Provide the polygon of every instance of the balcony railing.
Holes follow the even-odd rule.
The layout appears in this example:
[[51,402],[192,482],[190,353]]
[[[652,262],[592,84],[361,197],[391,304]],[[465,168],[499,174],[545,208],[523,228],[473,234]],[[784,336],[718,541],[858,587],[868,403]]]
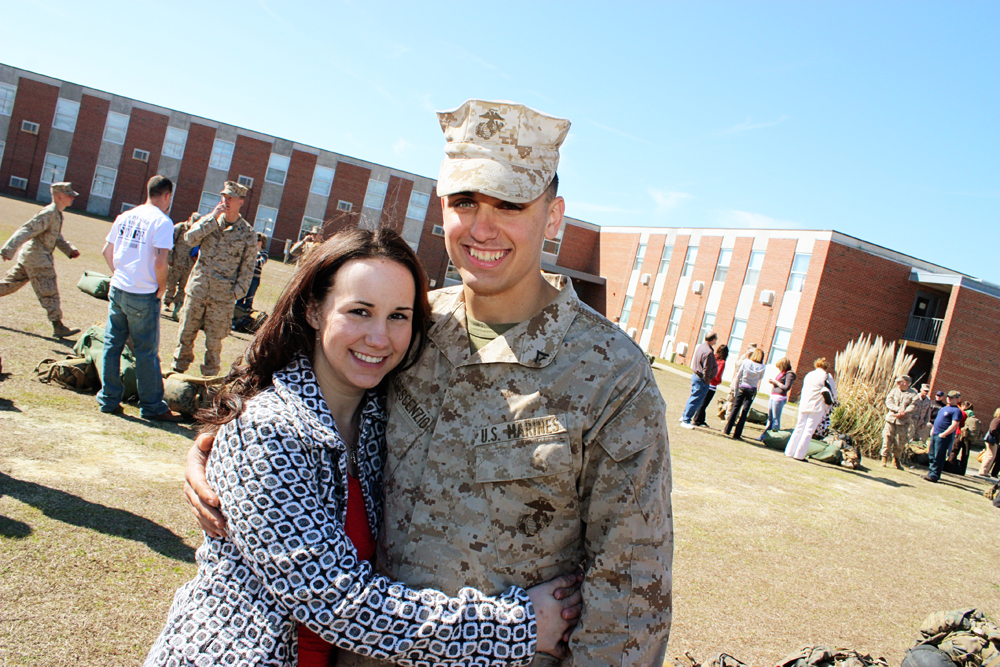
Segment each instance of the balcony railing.
[[905,340],[933,345],[936,345],[939,335],[943,320],[942,319],[914,316],[910,316],[903,338]]

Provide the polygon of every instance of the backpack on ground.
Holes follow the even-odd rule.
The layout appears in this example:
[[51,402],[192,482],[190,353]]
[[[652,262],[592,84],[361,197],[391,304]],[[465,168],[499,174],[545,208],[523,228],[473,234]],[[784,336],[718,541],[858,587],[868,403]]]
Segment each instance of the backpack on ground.
[[60,386],[79,392],[87,392],[96,391],[100,386],[100,380],[94,366],[85,359],[77,357],[67,356],[61,359],[49,358],[43,360],[35,367],[34,372],[37,379],[44,383],[54,383]]

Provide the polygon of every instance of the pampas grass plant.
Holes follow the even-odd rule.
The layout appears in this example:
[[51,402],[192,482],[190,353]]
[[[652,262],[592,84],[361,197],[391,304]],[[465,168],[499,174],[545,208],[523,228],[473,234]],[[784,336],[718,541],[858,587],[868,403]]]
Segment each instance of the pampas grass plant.
[[839,404],[831,413],[831,428],[850,436],[863,455],[876,458],[880,454],[886,409],[885,398],[894,385],[895,378],[900,375],[908,374],[917,359],[906,353],[905,343],[897,349],[894,342],[884,342],[880,336],[872,340],[869,335],[864,335],[849,343],[843,351],[837,353],[835,360],[837,394]]

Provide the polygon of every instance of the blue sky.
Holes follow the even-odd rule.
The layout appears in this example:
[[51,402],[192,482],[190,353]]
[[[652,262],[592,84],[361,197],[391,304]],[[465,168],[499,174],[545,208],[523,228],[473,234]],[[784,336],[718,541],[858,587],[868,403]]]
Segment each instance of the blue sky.
[[1000,2],[832,2],[624,2],[617,8],[606,2],[315,2],[248,0],[244,2],[97,2],[87,6],[52,0],[25,1],[4,6],[0,62],[435,178],[442,153],[442,139],[433,110],[454,108],[470,97],[513,100],[574,121],[559,170],[569,215],[602,225],[834,229],[998,284],[1000,278]]

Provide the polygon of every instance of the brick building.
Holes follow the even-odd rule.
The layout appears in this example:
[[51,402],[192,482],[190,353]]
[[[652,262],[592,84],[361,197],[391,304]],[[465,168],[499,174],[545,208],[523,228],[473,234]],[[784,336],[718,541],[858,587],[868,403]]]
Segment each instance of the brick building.
[[[706,330],[714,329],[736,354],[742,346],[754,341],[767,352],[769,363],[787,355],[800,376],[817,356],[831,357],[861,333],[905,342],[918,361],[913,374],[943,389],[957,388],[989,413],[1000,401],[994,380],[1000,376],[1000,338],[993,332],[1000,317],[1000,287],[833,231],[745,230],[605,227],[568,217],[558,237],[543,246],[543,269],[569,275],[582,299],[620,324],[648,353],[685,363]],[[459,282],[445,252],[441,215],[433,179],[0,64],[0,194],[47,201],[49,183],[68,179],[81,194],[74,207],[109,219],[144,200],[144,182],[156,172],[172,178],[176,186],[171,215],[176,222],[213,209],[225,180],[239,181],[251,187],[242,214],[271,239],[269,251],[279,257],[286,246],[316,226],[328,234],[346,225],[392,225],[416,249],[433,287]]]

